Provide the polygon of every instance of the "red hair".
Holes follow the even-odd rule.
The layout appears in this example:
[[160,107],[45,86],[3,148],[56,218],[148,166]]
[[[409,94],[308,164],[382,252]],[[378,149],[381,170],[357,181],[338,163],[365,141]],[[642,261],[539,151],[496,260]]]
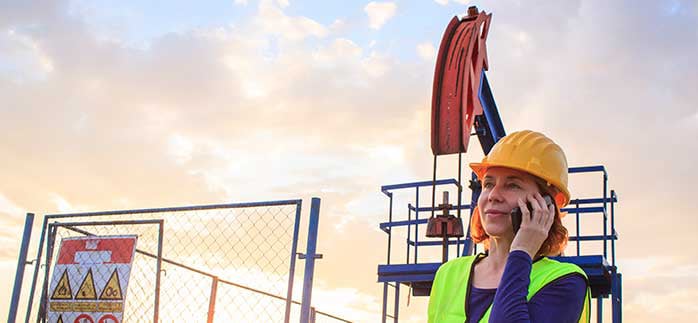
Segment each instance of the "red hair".
[[[554,220],[547,237],[536,254],[538,256],[556,256],[562,254],[568,242],[568,230],[562,225],[561,218],[565,214],[560,212],[559,207],[556,206]],[[489,249],[489,236],[485,231],[480,218],[479,208],[477,206],[473,211],[470,222],[470,232],[473,242],[476,243],[484,242],[485,246],[485,249]],[[536,177],[536,183],[541,193],[546,192],[554,197],[556,195],[549,191],[556,189],[547,185],[541,180]]]

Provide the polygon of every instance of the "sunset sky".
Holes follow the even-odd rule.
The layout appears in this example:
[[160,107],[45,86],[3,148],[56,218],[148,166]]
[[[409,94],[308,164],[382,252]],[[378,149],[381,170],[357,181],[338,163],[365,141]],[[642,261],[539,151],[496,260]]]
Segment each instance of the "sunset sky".
[[[698,198],[698,104],[698,3],[694,0],[638,1],[476,1],[459,0],[385,1],[271,1],[1,0],[0,5],[0,192],[0,286],[0,308],[8,309],[26,211],[37,213],[29,259],[35,258],[42,214],[303,198],[305,219],[313,196],[322,198],[318,252],[325,254],[317,264],[313,304],[319,309],[358,322],[380,321],[382,286],[376,282],[376,266],[385,262],[386,236],[377,225],[387,220],[388,200],[380,191],[381,185],[431,179],[432,156],[429,146],[431,90],[436,55],[443,30],[454,15],[464,13],[471,4],[494,14],[487,44],[490,64],[488,75],[507,132],[531,128],[544,133],[564,147],[570,166],[605,165],[620,201],[616,214],[618,266],[623,275],[624,317],[627,322],[693,322],[698,314]],[[426,317],[426,297],[401,300],[404,322],[423,322]],[[440,177],[455,177],[453,160],[445,157]],[[479,160],[483,154],[475,141],[465,160]]]

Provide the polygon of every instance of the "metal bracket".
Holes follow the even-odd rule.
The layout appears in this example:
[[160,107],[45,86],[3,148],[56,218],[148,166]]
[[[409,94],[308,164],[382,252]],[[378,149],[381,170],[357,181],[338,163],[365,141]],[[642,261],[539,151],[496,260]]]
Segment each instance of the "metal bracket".
[[[298,252],[297,253],[298,259],[305,259],[307,258],[306,254]],[[323,259],[323,254],[315,254],[313,258],[316,259]]]

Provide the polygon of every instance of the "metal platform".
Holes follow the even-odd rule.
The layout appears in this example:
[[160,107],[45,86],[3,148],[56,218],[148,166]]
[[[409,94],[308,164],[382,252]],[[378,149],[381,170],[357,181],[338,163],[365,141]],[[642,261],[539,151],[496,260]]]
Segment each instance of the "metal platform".
[[[403,284],[411,288],[413,296],[428,296],[430,292],[431,286],[436,272],[442,263],[439,262],[435,263],[407,264],[385,265],[378,265],[378,282],[385,283],[391,282]],[[601,297],[605,298],[611,295],[615,268],[609,264],[602,255],[589,255],[585,256],[561,257],[552,257],[550,258],[561,262],[574,263],[584,270],[589,279],[592,297]]]

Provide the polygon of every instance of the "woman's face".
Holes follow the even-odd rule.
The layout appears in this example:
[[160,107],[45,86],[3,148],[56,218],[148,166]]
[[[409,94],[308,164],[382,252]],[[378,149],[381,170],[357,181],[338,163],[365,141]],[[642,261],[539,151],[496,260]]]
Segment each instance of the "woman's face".
[[527,196],[532,195],[539,191],[533,176],[525,172],[508,168],[500,167],[488,168],[482,181],[482,191],[478,200],[478,205],[482,224],[486,233],[491,237],[514,237],[510,213],[512,209],[518,206],[517,200],[520,198],[527,202]]

